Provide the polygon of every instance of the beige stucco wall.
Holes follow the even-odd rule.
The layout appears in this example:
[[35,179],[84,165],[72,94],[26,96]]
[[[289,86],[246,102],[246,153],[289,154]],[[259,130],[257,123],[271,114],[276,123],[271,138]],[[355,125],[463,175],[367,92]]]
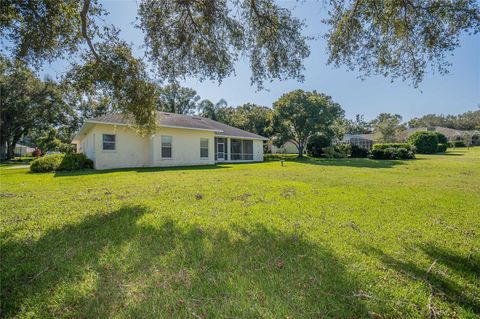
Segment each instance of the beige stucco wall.
[[[204,165],[215,164],[214,149],[214,132],[208,131],[194,130],[174,128],[158,128],[156,134],[151,138],[152,152],[152,166],[175,166],[198,165]],[[172,159],[161,159],[161,136],[172,136]],[[208,148],[209,154],[208,158],[200,158],[200,142],[201,138],[208,138]]]
[[[77,151],[84,153],[95,162],[95,169],[106,169],[136,167],[156,167],[202,165],[210,165],[215,164],[214,143],[215,133],[210,131],[195,130],[178,128],[158,128],[155,134],[147,136],[141,136],[134,129],[127,126],[120,125],[94,124],[79,140],[77,146]],[[161,158],[161,136],[172,136],[172,158]],[[116,150],[103,150],[102,139],[103,134],[116,134]],[[263,142],[260,140],[253,140],[254,161],[263,161]],[[208,138],[209,154],[208,158],[200,158],[200,140],[203,138]]]

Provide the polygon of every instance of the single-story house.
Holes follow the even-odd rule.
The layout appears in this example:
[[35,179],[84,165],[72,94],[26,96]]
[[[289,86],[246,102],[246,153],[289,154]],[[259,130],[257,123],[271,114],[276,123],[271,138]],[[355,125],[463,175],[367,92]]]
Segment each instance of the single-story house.
[[185,115],[163,112],[156,112],[156,130],[151,135],[143,136],[136,131],[133,120],[120,114],[109,114],[86,121],[71,142],[77,145],[77,152],[83,153],[89,158],[93,160],[95,169],[105,169],[135,167],[155,167],[201,165],[209,165],[224,162],[248,162],[263,161],[263,142],[266,138],[213,120],[194,115]]
[[374,134],[344,134],[343,139],[342,138],[341,143],[348,144],[353,144],[365,149],[370,150],[375,142],[374,139]]
[[14,150],[14,155],[19,157],[23,157],[24,156],[28,153],[32,153],[34,150],[34,148],[19,144],[16,144]]

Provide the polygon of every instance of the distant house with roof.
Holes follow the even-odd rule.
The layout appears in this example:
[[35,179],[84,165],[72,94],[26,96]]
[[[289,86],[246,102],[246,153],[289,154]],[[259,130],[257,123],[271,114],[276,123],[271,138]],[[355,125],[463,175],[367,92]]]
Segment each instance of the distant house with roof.
[[353,144],[358,146],[362,148],[370,150],[375,142],[374,141],[374,134],[345,134],[340,142],[346,144]]
[[34,148],[24,145],[20,144],[16,144],[14,150],[14,155],[18,157],[22,157],[27,155],[25,154],[32,153],[34,150]]
[[215,164],[221,162],[244,162],[263,161],[263,142],[266,138],[231,126],[198,116],[185,115],[163,112],[156,112],[156,130],[152,135],[142,136],[134,129],[134,121],[120,114],[109,114],[86,121],[74,138],[72,142],[77,145],[77,152],[86,154],[94,162],[95,169],[104,169],[134,167],[153,167]]

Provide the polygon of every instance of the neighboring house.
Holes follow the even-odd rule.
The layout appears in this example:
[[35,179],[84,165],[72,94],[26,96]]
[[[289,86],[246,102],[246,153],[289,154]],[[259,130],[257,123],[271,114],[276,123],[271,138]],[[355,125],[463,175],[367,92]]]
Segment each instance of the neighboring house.
[[34,151],[34,148],[29,147],[24,145],[18,144],[15,145],[14,154],[15,156],[22,157],[26,155],[28,153],[30,153]]
[[345,134],[342,140],[341,139],[341,143],[348,144],[353,144],[358,146],[362,148],[370,150],[375,142],[374,141],[374,134]]
[[135,130],[133,121],[119,114],[109,114],[86,121],[71,143],[77,144],[77,152],[82,153],[94,161],[94,168],[99,169],[134,167],[153,167],[199,165],[207,165],[222,162],[246,162],[263,161],[263,142],[266,138],[231,126],[198,116],[183,115],[163,112],[157,112],[156,119],[157,128],[153,134],[148,136],[142,136]]
[[288,140],[285,144],[280,147],[276,147],[272,142],[270,149],[272,154],[298,154],[298,149],[295,144],[289,141]]

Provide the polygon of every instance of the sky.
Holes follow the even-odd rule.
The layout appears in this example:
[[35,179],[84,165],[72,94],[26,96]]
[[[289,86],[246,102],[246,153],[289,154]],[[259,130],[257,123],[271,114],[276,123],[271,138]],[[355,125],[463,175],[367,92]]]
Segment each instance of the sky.
[[[236,66],[236,75],[225,79],[221,84],[209,81],[201,82],[194,78],[185,79],[181,84],[195,89],[200,97],[215,102],[223,98],[231,106],[237,106],[248,102],[270,107],[282,94],[298,89],[309,91],[314,90],[331,96],[335,102],[339,103],[345,111],[347,118],[352,118],[357,114],[363,114],[366,120],[374,119],[381,112],[402,114],[404,121],[427,114],[457,114],[472,110],[478,110],[480,106],[480,34],[471,36],[465,35],[460,38],[460,47],[456,49],[448,60],[452,64],[447,75],[434,74],[430,69],[417,89],[409,82],[396,80],[392,83],[390,79],[379,76],[371,76],[362,80],[359,73],[327,65],[326,41],[321,38],[310,42],[311,55],[305,60],[304,83],[294,80],[266,82],[264,90],[258,91],[256,87],[250,85],[250,69],[247,61],[239,61]],[[134,0],[110,0],[101,2],[106,10],[110,12],[106,19],[107,22],[113,24],[122,30],[121,37],[132,44],[136,57],[143,57],[143,34],[135,25],[138,2]],[[326,10],[321,1],[312,1],[298,2],[293,1],[279,1],[279,5],[293,10],[293,15],[303,20],[307,25],[304,35],[313,36],[323,35],[328,28],[320,21]],[[59,76],[66,70],[67,62],[58,61],[44,67],[43,74],[54,77]]]

